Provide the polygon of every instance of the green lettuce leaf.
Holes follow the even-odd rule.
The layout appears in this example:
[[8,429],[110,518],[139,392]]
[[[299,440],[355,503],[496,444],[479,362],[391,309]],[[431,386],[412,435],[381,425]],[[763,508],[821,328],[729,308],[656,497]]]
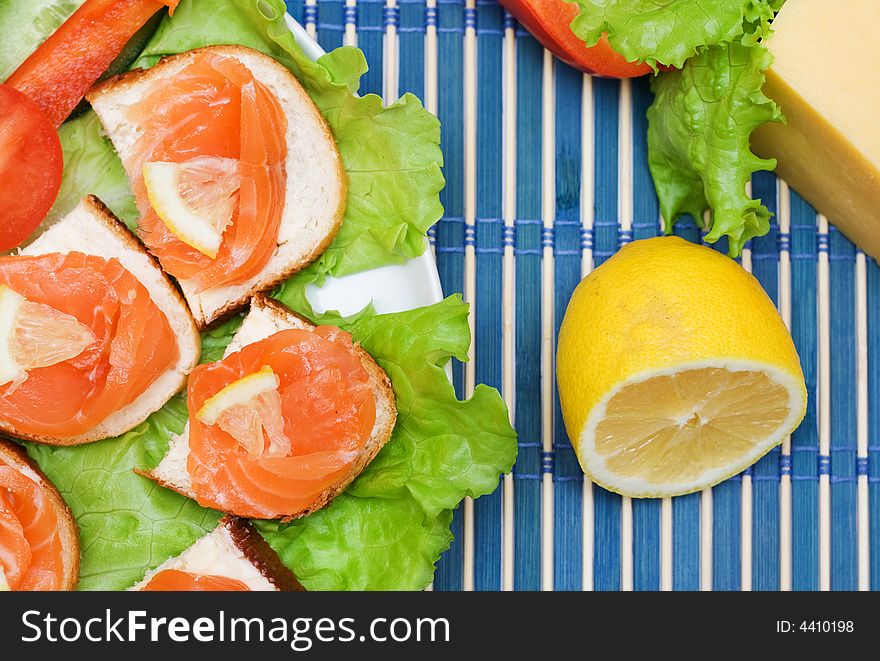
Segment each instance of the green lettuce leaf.
[[363,316],[346,327],[388,374],[394,385],[399,413],[392,444],[382,451],[348,490],[355,496],[390,498],[409,492],[427,513],[433,516],[445,509],[453,509],[466,495],[475,497],[495,491],[500,474],[510,470],[516,457],[515,438],[505,404],[494,389],[479,384],[468,401],[458,401],[444,368],[451,356],[466,362],[470,336],[467,320],[468,308],[457,294],[434,306],[391,315]]
[[24,60],[74,12],[83,4],[86,0],[31,0],[23,1],[5,0],[0,3],[0,32],[4,37],[0,42],[0,82],[6,80]]
[[450,528],[452,511],[444,511],[438,517],[428,518],[412,498],[405,496],[393,499],[357,498],[343,493],[328,507],[293,525],[285,526],[274,523],[258,522],[256,526],[288,567],[292,567],[308,590],[410,590],[423,588],[433,580],[434,565],[453,540]]
[[761,44],[749,47],[736,43],[706,48],[688,61],[681,70],[665,72],[651,80],[655,98],[648,112],[648,135],[649,163],[668,233],[680,215],[688,213],[702,226],[703,211],[712,209],[711,229],[706,239],[713,242],[726,235],[729,241],[729,255],[737,256],[748,239],[768,233],[771,214],[766,207],[746,194],[746,185],[754,171],[775,169],[775,159],[760,159],[750,151],[750,135],[759,126],[768,121],[784,121],[778,106],[763,94],[764,72],[772,63],[772,55]]
[[215,526],[218,515],[132,471],[137,466],[155,466],[165,453],[172,434],[182,431],[187,415],[185,402],[182,397],[176,397],[144,423],[121,437],[78,447],[57,447],[29,444],[27,450],[59,490],[75,516],[79,527],[81,544],[80,590],[119,590],[127,588],[142,578],[145,571],[184,549]]
[[471,337],[467,322],[468,308],[456,294],[433,306],[387,315],[361,314],[355,321],[341,324],[373,356],[391,378],[399,414],[392,438],[366,469],[330,507],[289,525],[263,524],[260,530],[308,589],[417,589],[430,583],[434,563],[449,545],[451,512],[465,496],[478,497],[495,491],[501,474],[510,471],[517,455],[516,434],[510,425],[506,406],[496,390],[479,385],[470,400],[459,402],[443,368],[452,356],[465,360]]
[[243,316],[237,315],[228,320],[202,333],[202,346],[200,360],[200,364],[215,362],[223,358],[226,348],[234,335],[242,323]]
[[96,114],[90,111],[78,118],[65,122],[59,129],[64,161],[64,171],[59,194],[45,222],[49,225],[60,219],[76,206],[85,195],[93,194],[100,198],[130,229],[134,229],[139,215],[126,172],[110,141],[104,136],[102,126]]
[[572,31],[590,46],[596,45],[603,33],[607,33],[611,47],[628,61],[646,62],[656,70],[659,64],[679,68],[702,47],[738,41],[751,45],[767,33],[774,12],[785,0],[569,0],[578,4],[581,11],[571,24]]

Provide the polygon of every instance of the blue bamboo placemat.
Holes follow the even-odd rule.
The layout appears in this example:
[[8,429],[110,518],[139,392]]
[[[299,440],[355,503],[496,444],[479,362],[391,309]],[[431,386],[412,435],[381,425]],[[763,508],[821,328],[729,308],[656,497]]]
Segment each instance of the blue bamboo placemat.
[[[880,400],[880,270],[796,194],[770,173],[757,173],[751,187],[776,215],[769,235],[752,241],[742,257],[786,317],[802,360],[810,401],[807,417],[791,439],[747,471],[706,492],[664,501],[624,499],[585,482],[568,440],[555,399],[551,349],[570,294],[583,275],[629,241],[659,234],[659,212],[646,162],[645,112],[651,100],[646,79],[629,82],[591,79],[554,60],[492,0],[298,0],[287,2],[290,13],[313,33],[327,51],[348,42],[362,47],[371,66],[360,91],[382,94],[389,103],[405,90],[415,92],[442,121],[447,186],[442,196],[446,214],[430,235],[445,293],[463,291],[475,308],[471,367],[454,365],[454,382],[461,397],[480,381],[501,389],[512,411],[521,450],[514,470],[495,493],[459,508],[453,524],[456,541],[439,562],[434,589],[684,590],[875,589],[880,583]],[[692,222],[678,226],[676,233],[695,242],[703,238]]]

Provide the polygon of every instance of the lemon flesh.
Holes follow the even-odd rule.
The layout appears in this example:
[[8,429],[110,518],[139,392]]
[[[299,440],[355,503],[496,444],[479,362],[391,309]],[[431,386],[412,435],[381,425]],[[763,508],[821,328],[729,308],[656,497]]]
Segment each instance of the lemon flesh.
[[0,384],[18,381],[25,372],[24,368],[16,362],[13,356],[12,345],[14,337],[18,314],[21,306],[25,299],[19,294],[5,285],[0,285]]
[[245,404],[254,398],[264,393],[277,389],[280,384],[280,378],[266,365],[258,371],[238,379],[223,388],[205,401],[197,414],[198,420],[208,425],[214,425],[224,411],[235,405]]
[[144,183],[149,201],[154,211],[166,226],[180,241],[213,259],[217,256],[223,240],[223,232],[230,222],[234,207],[234,194],[238,187],[236,165],[231,159],[203,158],[188,163],[146,162],[142,169]]
[[673,373],[652,376],[626,384],[612,395],[604,405],[597,408],[581,439],[580,449],[595,481],[636,496],[668,496],[702,489],[708,483],[716,483],[744,469],[780,442],[798,421],[803,402],[796,380],[759,368],[733,369],[729,367],[689,367]]
[[791,433],[806,413],[807,394],[797,352],[783,321],[757,280],[732,260],[717,252],[672,236],[631,242],[586,277],[574,292],[561,327],[556,355],[558,392],[565,425],[583,470],[593,481],[610,490],[632,497],[660,497],[689,493],[713,485],[743,470]]
[[281,397],[279,392],[280,378],[266,365],[258,371],[236,380],[205,401],[197,414],[197,419],[207,425],[216,425],[235,439],[248,453],[251,458],[286,456],[291,453],[291,444],[284,431],[281,403]]
[[90,328],[74,317],[46,305],[29,301],[6,285],[0,285],[0,385],[11,383],[15,386],[20,385],[27,377],[27,370],[50,366],[77,357],[97,340]]

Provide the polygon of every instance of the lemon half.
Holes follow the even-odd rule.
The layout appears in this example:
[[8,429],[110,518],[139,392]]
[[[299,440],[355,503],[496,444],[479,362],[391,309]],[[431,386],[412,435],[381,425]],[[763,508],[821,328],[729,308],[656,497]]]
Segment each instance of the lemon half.
[[661,497],[690,493],[718,483],[748,467],[791,433],[805,416],[807,395],[797,352],[781,317],[756,279],[730,259],[713,250],[672,236],[631,242],[582,281],[574,293],[560,330],[557,357],[558,390],[565,424],[585,474],[604,488],[633,497]]

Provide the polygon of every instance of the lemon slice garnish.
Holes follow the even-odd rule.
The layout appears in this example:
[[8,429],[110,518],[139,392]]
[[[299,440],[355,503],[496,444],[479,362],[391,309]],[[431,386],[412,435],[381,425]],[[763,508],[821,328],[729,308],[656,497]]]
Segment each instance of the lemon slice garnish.
[[182,242],[214,259],[217,255],[223,240],[223,233],[231,222],[236,201],[234,196],[239,184],[237,162],[232,159],[204,157],[184,163],[148,162],[143,165],[142,172],[147,195],[153,209],[169,230]]
[[258,371],[238,379],[223,388],[205,401],[197,414],[198,420],[208,425],[215,425],[219,417],[224,411],[236,404],[245,404],[261,394],[277,389],[280,384],[280,379],[269,366],[265,366]]
[[280,395],[278,391],[280,380],[270,367],[265,366],[258,371],[241,378],[229,384],[205,401],[195,417],[205,425],[216,425],[240,443],[254,459],[266,456],[285,456],[291,452],[290,440],[284,434]]
[[76,357],[97,340],[90,328],[71,315],[59,311],[47,305],[31,302],[6,285],[0,285],[0,386],[11,382],[15,386],[20,385],[27,377],[27,370],[50,366]]
[[7,286],[0,284],[0,385],[18,381],[27,373],[13,356],[13,341],[20,307],[25,300],[22,296]]

